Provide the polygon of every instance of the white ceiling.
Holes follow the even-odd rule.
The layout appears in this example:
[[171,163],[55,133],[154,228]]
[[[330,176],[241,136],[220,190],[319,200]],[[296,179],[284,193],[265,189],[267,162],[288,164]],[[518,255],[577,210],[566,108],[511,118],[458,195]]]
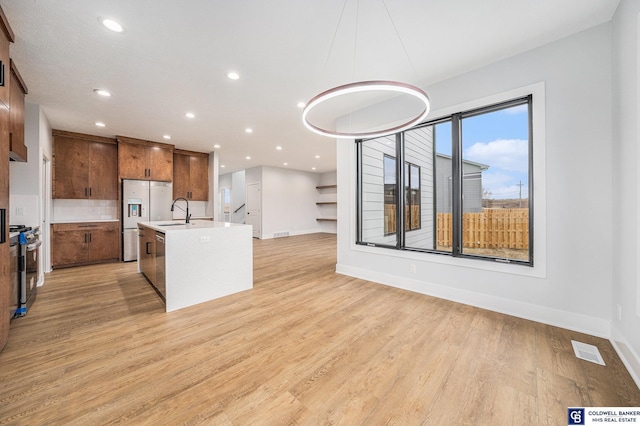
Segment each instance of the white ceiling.
[[[296,105],[333,86],[356,80],[391,79],[424,86],[530,49],[610,20],[620,0],[384,0],[347,0],[341,24],[337,26],[345,0],[201,0],[179,1],[155,0],[0,0],[17,39],[10,52],[28,87],[27,101],[41,105],[53,128],[111,137],[121,135],[162,142],[164,134],[170,134],[177,148],[206,152],[217,150],[223,173],[265,164],[309,171],[325,172],[335,170],[335,140],[310,133],[301,123],[301,110]],[[112,33],[99,24],[98,17],[113,17],[126,27],[123,34]],[[112,98],[100,98],[92,90],[104,87],[112,92]],[[240,80],[232,81],[225,76],[230,70],[240,73]],[[195,119],[184,118],[187,110],[197,114]],[[105,129],[94,126],[96,120],[106,123]],[[247,127],[254,129],[252,134],[244,133]]]

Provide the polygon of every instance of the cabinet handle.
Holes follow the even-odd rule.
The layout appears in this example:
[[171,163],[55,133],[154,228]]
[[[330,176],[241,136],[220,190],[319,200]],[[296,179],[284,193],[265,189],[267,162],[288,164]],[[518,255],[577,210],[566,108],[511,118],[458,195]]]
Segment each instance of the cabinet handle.
[[92,189],[93,188],[89,187],[89,195],[91,198],[92,194]]
[[0,228],[1,226],[0,233],[0,244],[2,244],[6,242],[6,209],[2,208],[4,209],[0,209]]
[[89,243],[93,242],[92,241],[92,234],[91,233],[87,234],[89,235]]
[[145,248],[146,254],[151,254],[150,250],[149,249],[150,242],[146,242],[146,246]]

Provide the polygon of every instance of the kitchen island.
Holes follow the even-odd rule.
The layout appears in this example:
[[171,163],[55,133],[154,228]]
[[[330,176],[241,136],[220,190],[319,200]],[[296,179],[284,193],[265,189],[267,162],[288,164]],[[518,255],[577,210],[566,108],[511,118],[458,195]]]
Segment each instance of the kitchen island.
[[169,312],[253,288],[252,226],[248,225],[202,220],[189,223],[171,221],[149,222],[139,223],[139,245],[138,268],[164,298],[166,303],[166,312]]

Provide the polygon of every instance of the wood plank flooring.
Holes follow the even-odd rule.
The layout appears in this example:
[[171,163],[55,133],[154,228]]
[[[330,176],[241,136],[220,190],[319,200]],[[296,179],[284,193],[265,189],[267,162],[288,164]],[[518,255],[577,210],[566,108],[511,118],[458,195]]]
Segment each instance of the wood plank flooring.
[[[57,270],[48,275],[28,316],[13,321],[9,343],[0,355],[0,424],[33,425],[92,425],[115,424],[154,425],[198,424],[215,425],[322,425],[326,424],[361,425],[563,425],[569,406],[640,406],[640,392],[606,340],[335,274],[335,235],[317,234],[254,242],[254,289],[167,314],[159,297],[136,271],[134,262]],[[574,358],[570,339],[597,345],[608,366],[604,367]]]

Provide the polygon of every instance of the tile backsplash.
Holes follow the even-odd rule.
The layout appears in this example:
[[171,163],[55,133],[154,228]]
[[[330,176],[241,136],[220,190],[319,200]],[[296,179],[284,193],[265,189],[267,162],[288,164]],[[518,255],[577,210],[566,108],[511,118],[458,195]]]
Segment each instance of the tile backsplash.
[[52,199],[52,210],[51,223],[69,221],[87,221],[110,220],[118,220],[118,204],[117,200],[87,200],[65,199]]
[[[189,201],[189,212],[192,218],[202,217],[206,217],[206,202],[202,201]],[[173,219],[184,219],[186,214],[181,208],[185,208],[186,206],[184,202],[180,201],[177,207],[174,208]]]

